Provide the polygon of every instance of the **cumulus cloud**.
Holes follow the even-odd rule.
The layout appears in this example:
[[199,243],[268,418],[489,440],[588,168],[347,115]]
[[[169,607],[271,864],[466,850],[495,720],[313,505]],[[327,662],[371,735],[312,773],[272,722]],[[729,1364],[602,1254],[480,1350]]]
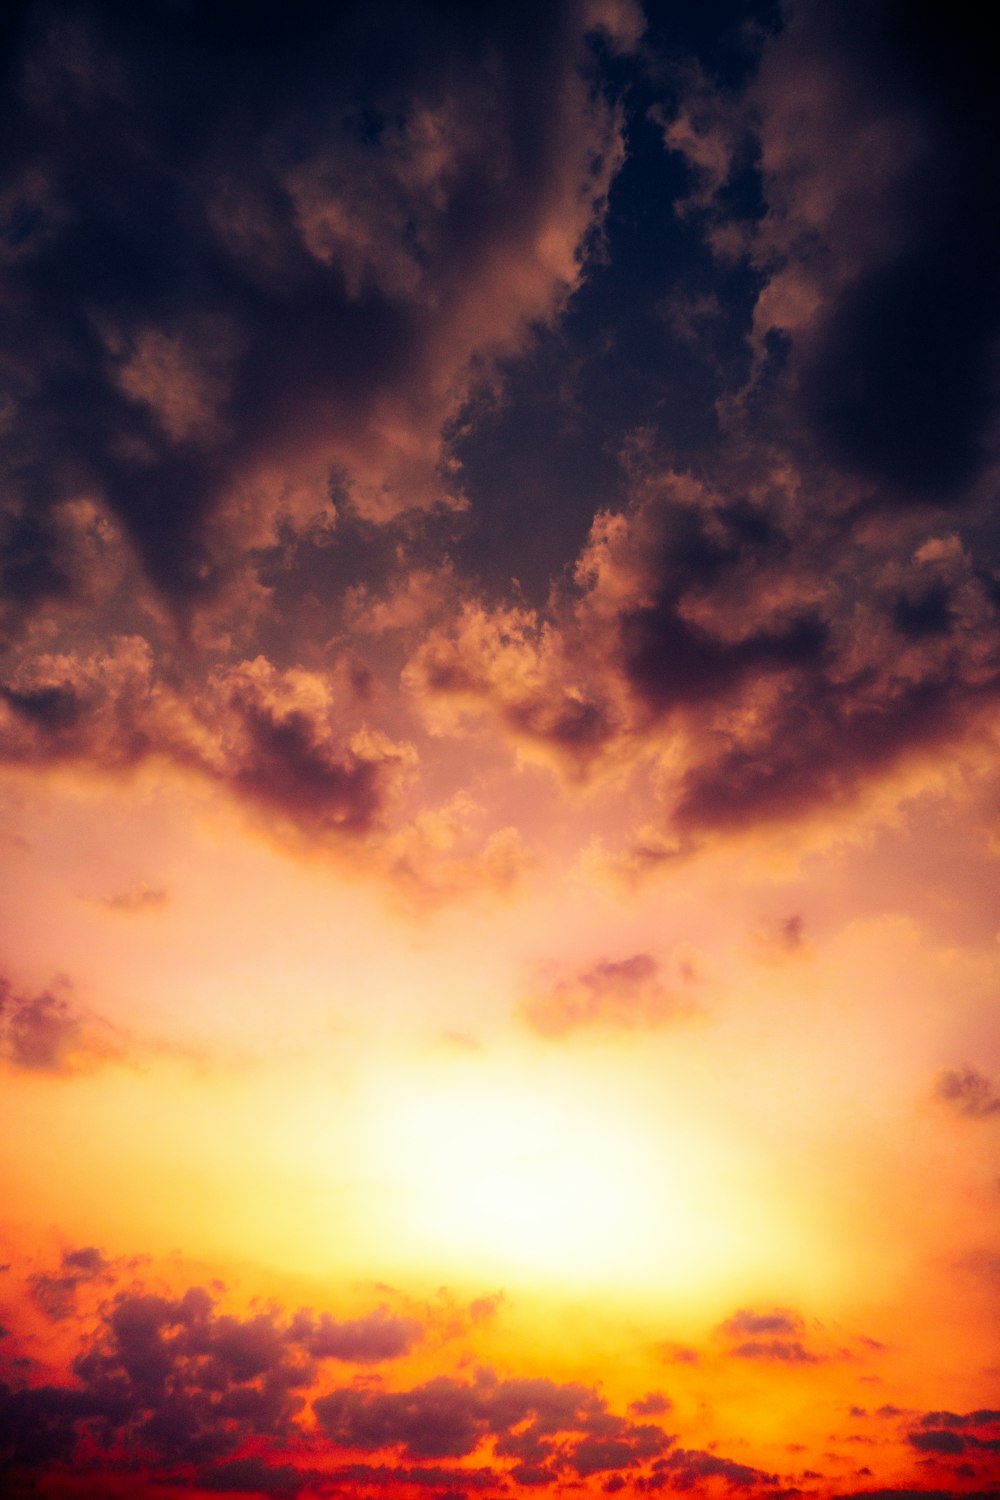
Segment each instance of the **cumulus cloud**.
[[491,1438],[498,1456],[516,1458],[522,1467],[549,1472],[566,1468],[580,1476],[635,1466],[667,1448],[673,1440],[657,1426],[633,1423],[610,1412],[603,1398],[579,1384],[559,1384],[544,1378],[499,1380],[492,1372],[483,1370],[471,1384],[441,1376],[406,1392],[388,1392],[353,1388],[335,1391],[314,1401],[314,1410],[324,1430],[337,1444],[366,1451],[396,1449],[412,1459],[459,1458],[470,1454]]
[[[119,1290],[100,1305],[97,1325],[72,1363],[73,1384],[16,1390],[0,1384],[0,1451],[16,1473],[40,1475],[85,1443],[95,1473],[113,1473],[120,1459],[129,1464],[140,1455],[153,1483],[180,1465],[196,1466],[201,1487],[222,1492],[246,1488],[272,1495],[296,1494],[312,1479],[333,1475],[348,1493],[409,1486],[503,1487],[506,1476],[530,1486],[542,1472],[570,1480],[596,1474],[638,1473],[670,1449],[674,1439],[657,1425],[614,1413],[596,1389],[539,1377],[502,1377],[481,1367],[471,1380],[442,1376],[399,1390],[368,1381],[328,1388],[329,1365],[346,1361],[361,1368],[404,1358],[424,1332],[421,1322],[381,1309],[344,1321],[305,1309],[289,1317],[274,1307],[240,1316],[222,1311],[209,1291],[195,1285],[177,1297],[137,1289]],[[107,1281],[110,1265],[98,1249],[66,1251],[58,1272],[47,1280],[47,1295],[75,1280]],[[659,1396],[644,1398],[639,1416],[665,1411],[670,1402]],[[492,1455],[488,1464],[452,1466],[477,1454]],[[308,1423],[307,1395],[328,1386],[310,1402],[319,1428]],[[357,1462],[356,1455],[382,1455],[378,1462]]]
[[[342,1321],[304,1311],[286,1319],[274,1309],[241,1317],[220,1311],[208,1290],[194,1286],[176,1298],[139,1290],[119,1291],[102,1305],[99,1325],[73,1364],[74,1387],[39,1386],[19,1392],[0,1387],[0,1434],[9,1462],[32,1469],[69,1456],[82,1438],[105,1450],[116,1445],[154,1459],[157,1465],[213,1464],[210,1488],[237,1488],[229,1480],[257,1471],[239,1468],[238,1450],[248,1437],[303,1440],[295,1419],[305,1408],[305,1391],[314,1384],[324,1360],[370,1365],[404,1356],[422,1334],[416,1320],[396,1317],[383,1308],[363,1318]],[[112,1268],[98,1249],[86,1247],[65,1254],[57,1274],[32,1278],[31,1290],[53,1316],[62,1316],[78,1285],[85,1281],[108,1282]],[[295,1492],[285,1468],[278,1464],[271,1493]],[[219,1459],[237,1467],[215,1467]]]
[[881,536],[845,520],[833,500],[830,475],[817,479],[825,504],[811,509],[806,497],[814,478],[774,452],[759,452],[740,467],[721,457],[717,484],[643,460],[623,509],[598,513],[571,579],[564,579],[543,611],[468,601],[451,620],[435,623],[411,654],[403,677],[432,730],[439,734],[467,733],[479,726],[499,730],[520,758],[548,765],[571,788],[597,788],[644,765],[651,792],[634,869],[655,868],[706,839],[773,823],[815,818],[849,806],[871,788],[930,774],[943,749],[981,742],[1000,691],[1000,593],[982,565],[916,516]]
[[[521,25],[501,6],[421,24],[406,5],[344,25],[318,7],[299,25],[270,14],[262,32],[162,16],[148,31],[83,6],[38,15],[22,34],[10,109],[22,130],[2,204],[14,294],[9,305],[11,467],[6,536],[13,654],[0,673],[0,739],[6,760],[36,766],[82,761],[121,771],[157,755],[211,777],[287,842],[353,845],[383,837],[415,772],[411,709],[430,733],[429,762],[443,738],[504,739],[520,762],[546,765],[575,796],[641,769],[647,798],[623,862],[637,876],[712,838],[825,814],[911,775],[987,723],[1000,695],[1000,582],[971,518],[988,458],[989,351],[1000,308],[996,269],[977,249],[989,139],[985,86],[969,47],[949,42],[938,87],[928,90],[929,36],[891,4],[837,9],[797,0],[771,31],[755,31],[738,84],[680,64],[651,117],[690,178],[673,211],[685,238],[750,273],[740,353],[712,373],[705,443],[686,453],[666,395],[646,424],[574,368],[552,400],[585,452],[591,425],[620,460],[614,479],[551,520],[560,548],[544,603],[482,582],[488,560],[458,543],[484,422],[503,404],[496,359],[533,394],[543,377],[536,329],[569,310],[625,148],[588,34],[632,46],[642,22],[629,5],[543,6]],[[506,890],[530,863],[516,829],[487,829],[476,847],[447,851],[412,818],[379,871],[436,901],[470,886]],[[662,363],[707,338],[703,315],[670,336],[695,294],[678,267],[677,298],[659,286]],[[597,296],[565,332],[596,362],[613,347]],[[125,598],[137,561],[171,610]],[[73,608],[89,611],[99,633],[86,639],[51,622]],[[192,97],[162,87],[167,67],[183,70]]]
[[[279,826],[317,839],[358,837],[373,831],[414,759],[413,749],[355,721],[346,732],[337,733],[333,674],[277,668],[263,656],[220,669],[207,680],[179,684],[162,673],[147,643],[139,637],[118,637],[105,652],[49,654],[22,661],[6,685],[0,685],[4,759],[21,764],[91,763],[106,769],[122,769],[159,755],[218,783]],[[346,697],[344,707],[351,714],[356,706]]]

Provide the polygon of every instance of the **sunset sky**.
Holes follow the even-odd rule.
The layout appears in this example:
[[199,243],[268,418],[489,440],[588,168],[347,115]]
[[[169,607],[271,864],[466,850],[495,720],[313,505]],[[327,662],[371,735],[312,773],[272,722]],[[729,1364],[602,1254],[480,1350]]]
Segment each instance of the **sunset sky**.
[[10,0],[0,29],[0,1495],[51,1500],[477,1500],[669,1496],[730,1500],[1000,1496],[1000,135],[996,49],[983,11],[898,0],[366,0],[362,3],[190,0]]

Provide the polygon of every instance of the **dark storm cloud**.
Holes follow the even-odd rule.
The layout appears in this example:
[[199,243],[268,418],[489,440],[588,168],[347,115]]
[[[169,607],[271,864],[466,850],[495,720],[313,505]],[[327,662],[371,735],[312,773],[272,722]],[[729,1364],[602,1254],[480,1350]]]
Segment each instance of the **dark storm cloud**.
[[[994,343],[1000,320],[1000,275],[992,249],[999,217],[992,168],[1000,136],[983,22],[970,16],[953,29],[939,27],[931,9],[889,0],[829,8],[811,0],[788,0],[746,88],[712,88],[698,69],[688,73],[675,112],[663,115],[666,144],[685,158],[693,175],[686,213],[704,223],[708,242],[722,263],[745,254],[760,277],[752,338],[758,364],[753,414],[758,421],[777,415],[769,401],[776,387],[784,389],[783,430],[795,446],[804,428],[823,458],[866,484],[866,503],[891,506],[960,501],[986,465],[995,397]],[[755,162],[753,193],[739,178]]]
[[668,595],[656,604],[622,616],[621,625],[625,668],[629,681],[656,708],[685,707],[720,698],[753,676],[818,666],[828,638],[825,625],[818,618],[800,617],[779,630],[762,632],[733,643],[724,642],[683,620],[677,613],[676,600]]
[[[88,1347],[73,1361],[76,1388],[39,1387],[23,1392],[0,1391],[0,1459],[30,1467],[70,1457],[79,1440],[146,1454],[163,1466],[231,1460],[213,1471],[208,1488],[235,1489],[237,1476],[250,1477],[257,1469],[240,1467],[235,1453],[249,1436],[302,1440],[295,1419],[305,1406],[303,1391],[315,1382],[320,1361],[332,1358],[366,1365],[405,1354],[422,1332],[414,1319],[396,1319],[383,1308],[364,1318],[341,1322],[304,1311],[286,1321],[274,1311],[239,1317],[219,1312],[207,1290],[195,1286],[176,1299],[146,1292],[120,1292],[102,1307],[101,1322]],[[32,1291],[46,1303],[61,1298],[53,1313],[58,1316],[81,1281],[107,1280],[108,1264],[98,1249],[86,1247],[64,1255],[59,1275],[33,1278]],[[290,1469],[267,1466],[269,1493],[295,1493]]]
[[499,1474],[489,1467],[471,1467],[451,1468],[440,1465],[417,1465],[405,1467],[395,1465],[355,1463],[338,1467],[324,1474],[332,1483],[344,1487],[348,1494],[354,1485],[387,1489],[395,1493],[406,1485],[439,1489],[444,1494],[460,1496],[469,1490],[475,1491],[492,1489],[498,1485]]
[[967,1067],[942,1070],[936,1081],[936,1095],[961,1114],[971,1119],[985,1119],[1000,1114],[1000,1088],[987,1076],[975,1069]]
[[465,1457],[491,1437],[498,1457],[514,1457],[527,1473],[567,1468],[580,1476],[620,1468],[631,1468],[668,1448],[673,1439],[654,1425],[633,1423],[610,1412],[603,1398],[577,1384],[560,1385],[547,1379],[499,1380],[490,1372],[482,1370],[471,1385],[443,1376],[408,1391],[398,1392],[342,1388],[312,1403],[323,1430],[339,1445],[369,1451],[396,1448],[412,1459]]
[[[656,768],[647,837],[636,849],[636,865],[653,864],[715,832],[733,832],[849,806],[863,790],[961,744],[1000,698],[1000,614],[973,551],[952,528],[934,530],[924,520],[864,537],[832,515],[803,508],[795,474],[774,473],[775,455],[755,481],[758,500],[736,508],[719,486],[650,465],[639,472],[634,500],[622,512],[601,512],[567,586],[555,594],[549,614],[468,602],[457,617],[429,628],[403,675],[432,728],[445,733],[479,714],[510,738],[520,757],[546,763],[569,783],[598,782],[644,760]],[[591,727],[571,745],[562,728],[563,710]]]
[[[0,673],[0,754],[18,765],[94,764],[118,772],[159,756],[210,779],[286,842],[357,846],[385,838],[418,766],[411,746],[367,727],[386,707],[365,651],[402,684],[434,735],[464,734],[476,716],[574,787],[652,767],[650,800],[623,867],[650,870],[710,836],[823,814],[960,741],[1000,697],[1000,592],[989,518],[975,511],[987,448],[990,344],[1000,312],[991,167],[997,131],[975,29],[946,38],[937,70],[926,20],[897,4],[749,6],[752,26],[712,37],[719,20],[652,13],[642,57],[614,52],[640,30],[627,6],[604,5],[605,39],[596,52],[585,39],[602,6],[492,7],[265,8],[234,20],[215,7],[135,9],[96,3],[25,7],[9,33],[0,221],[11,292],[5,305],[7,630],[21,645]],[[433,861],[414,830],[379,866],[416,892],[474,886],[473,860],[424,876]],[[183,643],[124,609],[134,557],[179,610],[202,606]],[[472,507],[463,555],[451,530],[417,532],[408,514],[458,503],[463,464]],[[27,615],[89,608],[98,630],[86,645],[30,633]],[[483,880],[505,889],[526,856],[503,844]],[[508,580],[525,551],[538,563],[533,610]],[[585,984],[573,1002],[585,1016],[608,1009]],[[652,1025],[652,993],[619,1011]]]
[[964,1490],[960,1491],[919,1488],[894,1488],[893,1489],[863,1490],[837,1494],[832,1500],[996,1500],[997,1491],[994,1487],[987,1490]]
[[197,1477],[198,1486],[209,1491],[224,1493],[232,1492],[260,1494],[279,1500],[286,1496],[297,1496],[314,1477],[287,1464],[271,1464],[260,1458],[250,1457],[229,1460],[211,1468],[202,1470]]
[[333,828],[350,834],[370,831],[382,808],[382,776],[378,758],[359,755],[332,742],[322,718],[307,708],[270,702],[254,686],[240,686],[235,689],[230,701],[242,733],[242,749],[231,774],[234,788],[239,794],[290,817],[296,823],[315,826],[318,832]]
[[949,591],[942,584],[933,584],[916,597],[903,594],[899,597],[893,609],[893,624],[901,634],[914,638],[925,636],[946,635],[952,626],[954,618],[950,606]]
[[927,8],[896,2],[877,6],[853,6],[837,16],[845,66],[864,73],[864,90],[881,95],[923,141],[917,159],[899,173],[885,209],[898,234],[896,249],[868,265],[862,264],[824,318],[802,372],[803,409],[830,446],[833,456],[904,500],[957,497],[982,467],[994,393],[994,343],[1000,319],[1000,275],[991,247],[998,229],[998,203],[990,181],[1000,135],[982,17],[970,12],[959,27],[942,29]]
[[[299,526],[330,509],[325,483],[332,464],[347,472],[357,503],[375,515],[434,504],[450,487],[441,463],[440,428],[461,395],[472,357],[518,345],[531,320],[550,316],[577,275],[576,250],[592,222],[617,150],[611,113],[583,81],[585,20],[577,6],[406,6],[258,8],[237,16],[223,6],[133,8],[92,1],[23,7],[5,35],[0,246],[8,287],[3,312],[3,416],[7,438],[7,591],[25,609],[80,593],[62,505],[88,496],[111,509],[156,585],[181,605],[206,598],[219,586],[229,547],[269,541],[280,516]],[[631,37],[637,26],[627,8],[592,6],[589,20]]]
[[[358,838],[372,833],[380,824],[396,787],[412,762],[413,752],[378,733],[360,730],[352,695],[328,674],[278,671],[262,657],[186,683],[161,675],[146,643],[137,637],[117,637],[105,653],[41,658],[23,664],[15,685],[0,689],[8,714],[0,716],[0,757],[16,764],[40,765],[81,762],[119,771],[159,754],[218,783],[282,828],[313,838]],[[341,713],[352,728],[337,733]]]
[[[369,1382],[331,1389],[311,1402],[320,1429],[307,1422],[306,1394],[322,1379],[324,1361],[347,1360],[361,1366],[405,1355],[423,1331],[416,1319],[396,1317],[383,1307],[366,1316],[341,1321],[303,1309],[289,1318],[274,1307],[240,1316],[222,1312],[209,1292],[196,1285],[177,1297],[137,1289],[117,1292],[100,1306],[98,1323],[72,1364],[73,1385],[14,1390],[0,1385],[0,1471],[35,1476],[83,1451],[95,1479],[141,1459],[151,1484],[177,1474],[178,1466],[195,1466],[201,1488],[222,1492],[246,1489],[274,1496],[295,1495],[309,1483],[332,1483],[350,1493],[376,1487],[396,1491],[408,1486],[481,1490],[504,1487],[508,1477],[526,1485],[624,1472],[635,1477],[669,1451],[675,1439],[656,1424],[617,1415],[594,1388],[542,1378],[502,1378],[483,1368],[469,1381],[442,1376],[413,1387],[391,1390]],[[95,1246],[65,1252],[58,1276],[101,1281],[109,1264]],[[364,1454],[390,1454],[385,1463],[351,1463],[331,1468],[332,1447]],[[483,1447],[492,1447],[491,1466],[451,1467],[447,1460],[468,1458]],[[637,1404],[639,1416],[668,1409],[666,1397],[649,1395]]]

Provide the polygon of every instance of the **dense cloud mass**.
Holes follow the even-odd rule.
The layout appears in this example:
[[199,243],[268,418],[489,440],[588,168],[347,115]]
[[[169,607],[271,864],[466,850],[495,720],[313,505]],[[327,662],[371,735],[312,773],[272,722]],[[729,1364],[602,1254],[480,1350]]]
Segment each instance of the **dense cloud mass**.
[[[227,1494],[338,1500],[654,1494],[996,1498],[1000,1435],[986,1331],[996,1310],[996,860],[1000,851],[1000,211],[995,51],[987,13],[887,0],[369,0],[365,2],[13,0],[0,11],[0,851],[13,872],[0,915],[0,1082],[15,1102],[0,1158],[13,1275],[0,1245],[0,1487],[31,1500]],[[234,1302],[243,1273],[280,1289],[274,1301]],[[131,1283],[145,1235],[162,1279]]]
[[[214,779],[273,826],[309,843],[376,838],[401,817],[400,774],[431,774],[436,741],[482,724],[572,785],[592,785],[641,764],[655,772],[649,826],[676,844],[832,809],[962,741],[993,713],[1000,687],[1000,572],[983,502],[991,471],[992,338],[1000,307],[985,184],[995,131],[973,32],[937,55],[923,19],[889,3],[828,14],[803,0],[747,32],[741,72],[714,80],[690,53],[663,71],[667,18],[623,5],[458,11],[444,5],[334,18],[323,6],[229,26],[215,9],[156,9],[141,21],[117,5],[25,7],[8,28],[4,193],[7,663],[1,678],[4,756],[18,764],[128,766],[162,756]],[[476,580],[527,564],[521,527],[480,535],[478,429],[485,443],[509,400],[557,403],[556,428],[589,415],[615,463],[573,516],[556,482],[550,502],[585,545],[564,553],[544,604],[480,593]],[[660,309],[650,389],[702,342],[705,443],[693,451],[661,399],[656,418],[592,394],[597,343],[626,358],[606,326],[632,244],[622,206],[653,176],[649,155],[629,157],[625,118],[599,68],[627,57],[659,137],[658,173],[674,163],[673,267],[633,280],[631,295]],[[744,360],[719,363],[718,304],[693,289],[711,263],[719,276],[743,267]],[[559,394],[545,388],[540,329],[562,315],[583,361]],[[401,737],[389,639],[403,646],[402,690],[433,740],[418,756],[418,724]]]
[[80,560],[63,508],[91,497],[120,524],[154,582],[178,603],[190,603],[217,588],[229,546],[266,543],[280,519],[297,528],[331,513],[327,474],[341,468],[358,506],[376,516],[455,500],[442,464],[440,429],[461,398],[473,359],[517,346],[529,320],[551,315],[577,276],[576,251],[617,157],[613,118],[585,85],[582,14],[567,6],[478,8],[475,20],[448,6],[375,8],[336,18],[324,6],[260,10],[235,25],[223,7],[156,8],[143,18],[114,3],[26,7],[8,26],[4,239],[10,293],[5,305],[5,397],[10,453],[8,597],[26,609],[74,594]]
[[[426,1331],[417,1320],[380,1308],[359,1318],[339,1320],[303,1309],[290,1317],[273,1308],[242,1317],[222,1312],[206,1289],[193,1286],[177,1298],[140,1290],[118,1291],[102,1308],[98,1324],[74,1362],[72,1385],[0,1386],[0,1463],[14,1481],[80,1455],[101,1453],[112,1475],[118,1462],[142,1455],[151,1472],[186,1488],[292,1494],[316,1482],[401,1485],[477,1481],[500,1493],[502,1473],[527,1486],[571,1476],[637,1471],[670,1449],[674,1439],[655,1423],[618,1416],[592,1387],[542,1378],[503,1378],[481,1367],[472,1380],[441,1376],[398,1391],[367,1382],[329,1386],[329,1360],[365,1368],[406,1357]],[[49,1315],[68,1317],[77,1283],[106,1275],[109,1265],[99,1250],[89,1247],[64,1253],[59,1274],[33,1278],[33,1294],[50,1302],[60,1290],[64,1299]],[[382,1469],[359,1463],[329,1471],[330,1454],[388,1454],[395,1460]],[[447,1463],[491,1449],[493,1458],[487,1467],[448,1470]],[[275,1455],[244,1452],[249,1442],[275,1444]],[[314,1433],[307,1416],[310,1405],[319,1426]],[[654,1405],[657,1415],[668,1405],[661,1397]],[[196,1480],[184,1467],[197,1466]]]

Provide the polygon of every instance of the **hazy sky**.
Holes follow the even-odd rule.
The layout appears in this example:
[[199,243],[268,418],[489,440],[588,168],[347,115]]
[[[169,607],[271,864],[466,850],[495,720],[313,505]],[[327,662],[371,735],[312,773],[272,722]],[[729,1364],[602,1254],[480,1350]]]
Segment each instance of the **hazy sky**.
[[689,1494],[699,1500],[1000,1495],[1000,552],[997,519],[1000,282],[995,45],[979,12],[883,0],[577,0],[223,4],[216,0],[6,4],[0,22],[0,1089],[0,1490],[15,1497],[461,1500]]

